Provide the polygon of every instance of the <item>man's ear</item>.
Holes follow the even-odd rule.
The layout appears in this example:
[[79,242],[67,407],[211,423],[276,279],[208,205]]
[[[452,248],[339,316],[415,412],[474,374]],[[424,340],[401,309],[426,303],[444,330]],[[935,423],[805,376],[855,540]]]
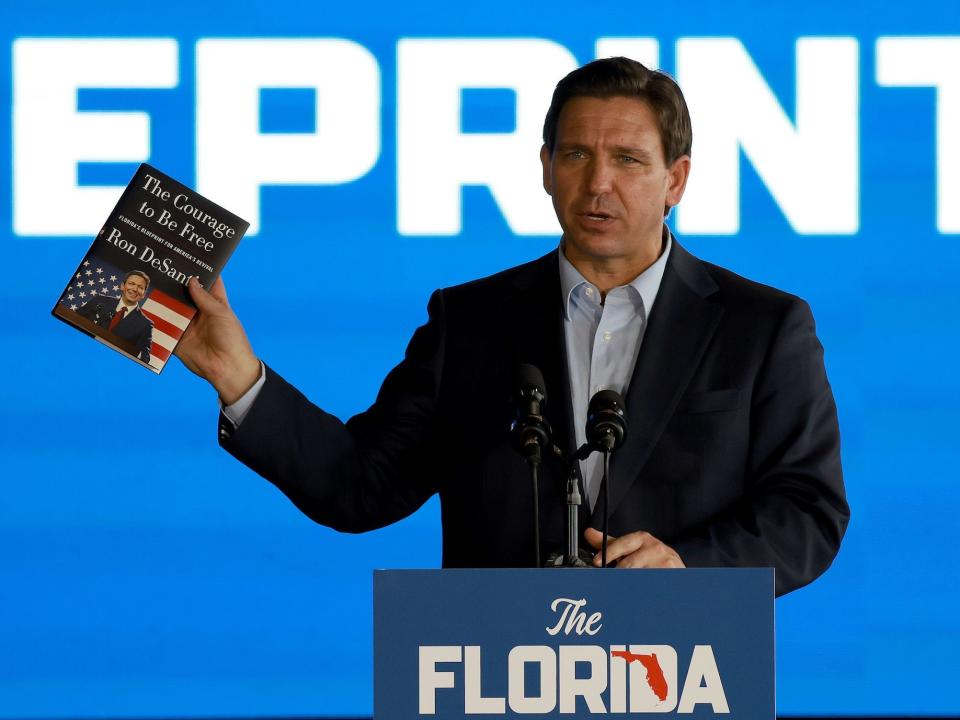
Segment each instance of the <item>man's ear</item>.
[[543,185],[544,189],[548,195],[552,195],[551,164],[552,160],[551,155],[545,143],[541,149],[540,156],[543,172]]
[[680,201],[684,193],[690,171],[691,161],[689,155],[682,155],[675,160],[668,170],[668,183],[666,195],[666,202],[669,207],[676,206]]

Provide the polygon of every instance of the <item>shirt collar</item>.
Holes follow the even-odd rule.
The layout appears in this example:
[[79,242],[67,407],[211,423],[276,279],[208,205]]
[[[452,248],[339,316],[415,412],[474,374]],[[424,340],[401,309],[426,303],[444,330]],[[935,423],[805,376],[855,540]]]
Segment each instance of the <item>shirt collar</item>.
[[[667,261],[672,248],[672,234],[665,224],[663,227],[664,245],[663,251],[657,260],[628,284],[636,290],[642,301],[646,316],[649,317],[661,284]],[[561,289],[564,311],[566,319],[570,320],[570,302],[573,291],[582,284],[590,284],[565,256],[561,242],[558,254]]]
[[117,304],[115,308],[115,312],[119,312],[121,309],[126,308],[127,312],[124,314],[127,315],[138,309],[139,304],[137,304],[132,307],[130,307],[124,304],[122,298],[117,298]]

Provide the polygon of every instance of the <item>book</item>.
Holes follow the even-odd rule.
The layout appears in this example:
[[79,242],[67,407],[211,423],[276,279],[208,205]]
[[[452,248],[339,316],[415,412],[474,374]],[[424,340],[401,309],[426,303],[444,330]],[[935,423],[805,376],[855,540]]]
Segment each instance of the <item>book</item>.
[[190,277],[196,276],[206,289],[212,286],[250,224],[148,164],[140,165],[52,310],[53,315],[154,372],[160,374],[197,310],[186,288]]

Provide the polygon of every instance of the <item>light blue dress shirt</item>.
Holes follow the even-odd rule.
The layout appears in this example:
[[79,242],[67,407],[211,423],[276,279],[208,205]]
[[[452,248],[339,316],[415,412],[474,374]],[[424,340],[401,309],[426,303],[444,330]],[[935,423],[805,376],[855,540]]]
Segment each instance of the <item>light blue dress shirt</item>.
[[[664,250],[656,261],[629,284],[611,289],[603,301],[597,287],[586,280],[565,256],[562,247],[559,253],[560,277],[564,311],[564,328],[576,442],[579,448],[586,440],[585,426],[589,401],[596,392],[610,388],[625,397],[643,338],[661,283],[665,267],[672,245],[671,234],[665,230]],[[594,453],[579,465],[591,510],[595,507],[602,479],[602,454]]]

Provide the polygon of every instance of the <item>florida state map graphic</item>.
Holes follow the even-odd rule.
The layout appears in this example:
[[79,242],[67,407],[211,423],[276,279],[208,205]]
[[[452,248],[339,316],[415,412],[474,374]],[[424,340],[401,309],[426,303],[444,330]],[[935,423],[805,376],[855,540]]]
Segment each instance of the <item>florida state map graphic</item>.
[[617,650],[611,652],[611,656],[623,658],[627,663],[634,662],[638,662],[642,664],[646,670],[646,680],[651,690],[657,697],[661,701],[665,701],[668,694],[668,686],[661,667],[657,658],[656,654],[635,654],[628,651],[621,651]]

